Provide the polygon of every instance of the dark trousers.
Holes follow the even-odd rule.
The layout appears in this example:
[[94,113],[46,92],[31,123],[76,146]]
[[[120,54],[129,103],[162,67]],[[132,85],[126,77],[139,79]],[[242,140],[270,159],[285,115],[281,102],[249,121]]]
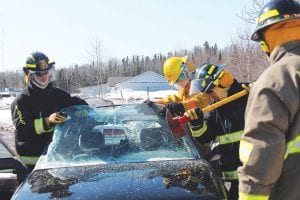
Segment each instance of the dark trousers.
[[228,192],[228,199],[231,200],[238,200],[238,180],[232,180],[234,181],[230,181],[231,185],[231,186]]

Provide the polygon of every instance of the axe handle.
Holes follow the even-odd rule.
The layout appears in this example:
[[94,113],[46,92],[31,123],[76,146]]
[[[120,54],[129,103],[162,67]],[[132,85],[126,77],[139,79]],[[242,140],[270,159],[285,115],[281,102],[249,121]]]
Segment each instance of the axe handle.
[[221,106],[237,99],[248,94],[247,90],[243,89],[245,90],[243,90],[228,97],[222,100],[217,102],[202,109],[203,112],[209,112]]
[[[248,94],[248,91],[244,89],[245,90],[243,90],[228,97],[222,100],[217,102],[202,109],[203,112],[209,112],[217,108],[222,106],[223,105],[235,100],[239,98]],[[180,116],[182,117],[178,117],[179,122],[182,124],[187,123],[189,119],[188,118],[187,116]]]

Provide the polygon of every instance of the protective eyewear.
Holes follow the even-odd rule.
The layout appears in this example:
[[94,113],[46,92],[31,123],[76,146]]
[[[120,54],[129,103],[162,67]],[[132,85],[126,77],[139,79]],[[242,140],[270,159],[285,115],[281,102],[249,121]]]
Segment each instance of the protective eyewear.
[[45,71],[43,71],[35,73],[36,76],[41,76],[48,75],[49,74],[49,70]]
[[191,84],[189,94],[192,95],[196,94],[201,92],[202,93],[204,92],[208,94],[212,92],[216,85],[215,85],[213,80],[209,78],[205,79],[195,79],[191,81]]
[[27,71],[30,73],[28,74],[36,75],[34,76],[39,77],[50,74],[50,70],[51,72],[53,68],[47,68],[45,69],[36,71],[32,70]]
[[183,71],[179,76],[175,83],[179,82],[180,81],[185,79],[186,78],[188,77],[186,75]]

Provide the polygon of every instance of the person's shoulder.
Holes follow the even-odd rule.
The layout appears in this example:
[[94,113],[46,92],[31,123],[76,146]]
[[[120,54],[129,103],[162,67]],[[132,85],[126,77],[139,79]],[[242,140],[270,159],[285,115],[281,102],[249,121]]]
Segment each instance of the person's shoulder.
[[18,104],[26,102],[30,102],[30,100],[31,96],[29,91],[27,87],[25,88],[19,93],[18,93],[12,102],[12,104]]
[[61,94],[63,94],[70,95],[68,92],[61,88],[57,87],[53,87],[53,90],[58,93]]

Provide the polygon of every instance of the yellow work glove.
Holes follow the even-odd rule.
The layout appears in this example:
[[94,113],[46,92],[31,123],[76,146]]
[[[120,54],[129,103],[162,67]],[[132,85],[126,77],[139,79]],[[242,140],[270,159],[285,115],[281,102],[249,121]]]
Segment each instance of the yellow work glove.
[[197,129],[202,127],[204,122],[204,116],[202,110],[199,108],[196,108],[188,110],[183,114],[189,118],[189,123],[191,128],[193,129]]
[[64,123],[66,120],[67,119],[66,116],[61,116],[63,115],[59,114],[59,112],[54,112],[56,113],[52,113],[49,117],[46,118],[46,122],[48,126],[52,126],[56,124]]

